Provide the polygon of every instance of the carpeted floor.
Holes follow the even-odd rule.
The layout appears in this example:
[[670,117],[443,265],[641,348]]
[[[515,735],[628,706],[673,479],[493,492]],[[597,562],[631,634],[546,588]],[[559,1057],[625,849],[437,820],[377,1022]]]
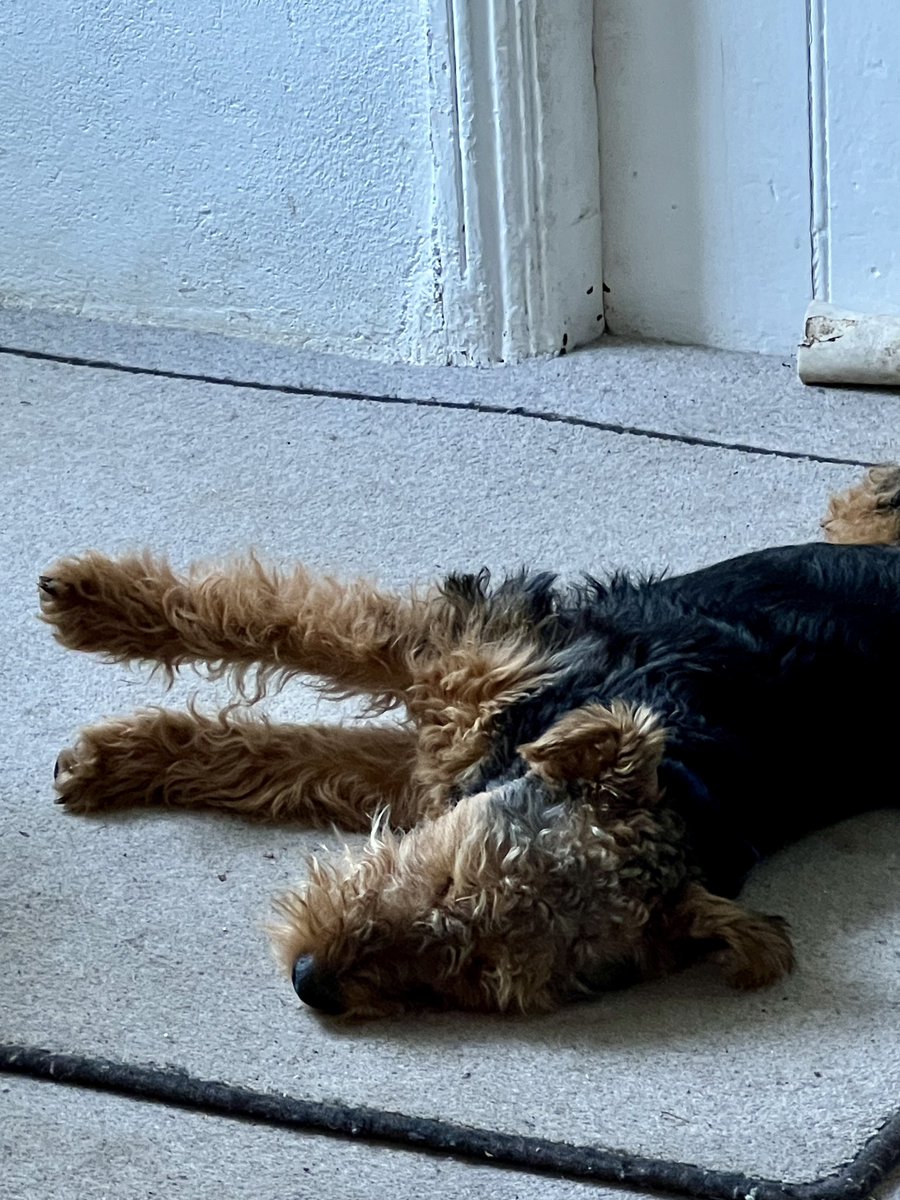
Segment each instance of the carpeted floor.
[[[756,906],[787,915],[795,929],[801,967],[787,983],[761,995],[735,995],[706,967],[547,1018],[523,1020],[442,1015],[336,1031],[312,1017],[273,969],[260,928],[272,893],[298,875],[305,851],[336,839],[297,829],[255,827],[213,816],[136,813],[98,821],[69,817],[51,803],[52,760],[80,723],[150,703],[221,699],[221,691],[185,677],[167,699],[157,681],[62,652],[36,618],[35,576],[58,554],[93,546],[111,551],[149,544],[180,563],[254,546],[269,556],[400,584],[461,567],[533,564],[571,572],[627,566],[685,568],[764,545],[814,538],[827,493],[860,473],[845,461],[900,457],[900,398],[802,388],[780,361],[701,351],[610,344],[550,362],[491,373],[377,368],[232,341],[0,314],[0,345],[94,365],[0,352],[0,495],[3,505],[5,736],[0,756],[1,1040],[127,1061],[178,1065],[198,1075],[311,1100],[358,1105],[778,1179],[812,1181],[847,1161],[900,1105],[900,813],[878,813],[819,835],[766,865],[749,887]],[[289,1196],[616,1196],[610,1189],[245,1124],[8,1075],[0,1078],[0,1138],[14,1197]],[[295,685],[268,706],[279,715],[307,719],[317,710],[310,691]]]

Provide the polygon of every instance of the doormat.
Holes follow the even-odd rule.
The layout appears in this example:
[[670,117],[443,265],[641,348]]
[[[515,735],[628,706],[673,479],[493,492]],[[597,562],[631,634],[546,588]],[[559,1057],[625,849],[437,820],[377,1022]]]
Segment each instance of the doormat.
[[199,1078],[176,1067],[126,1063],[100,1058],[53,1052],[43,1048],[0,1044],[0,1071],[63,1084],[104,1091],[139,1100],[151,1101],[219,1116],[450,1156],[459,1160],[521,1169],[555,1177],[612,1183],[703,1200],[864,1200],[900,1162],[900,1111],[891,1116],[851,1161],[823,1179],[806,1182],[786,1182],[706,1169],[694,1165],[630,1155],[613,1150],[516,1135],[364,1107],[315,1102]]

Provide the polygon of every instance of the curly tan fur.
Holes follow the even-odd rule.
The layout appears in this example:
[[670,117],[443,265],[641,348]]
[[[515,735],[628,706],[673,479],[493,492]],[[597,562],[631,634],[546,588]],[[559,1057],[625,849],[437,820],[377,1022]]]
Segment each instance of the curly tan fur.
[[659,796],[657,773],[665,745],[665,734],[656,715],[646,706],[631,706],[615,700],[609,708],[594,703],[567,714],[536,741],[519,747],[519,752],[534,769],[550,783],[573,779],[592,780],[602,789],[622,799],[650,803]]
[[412,681],[411,665],[420,646],[428,639],[435,617],[433,597],[412,593],[407,599],[386,594],[364,580],[345,584],[327,577],[316,577],[300,567],[285,575],[251,557],[221,569],[192,568],[185,577],[177,575],[165,560],[146,553],[114,560],[95,552],[58,562],[42,580],[43,617],[54,627],[56,639],[69,649],[99,653],[112,662],[153,662],[169,676],[187,664],[204,666],[211,677],[226,675],[242,690],[249,680],[258,697],[269,684],[279,685],[293,674],[316,675],[333,695],[366,695],[386,708],[395,705]]
[[655,902],[683,877],[683,862],[671,852],[672,830],[645,811],[600,824],[593,804],[585,803],[553,813],[537,809],[522,823],[510,821],[490,796],[473,796],[400,838],[381,828],[374,834],[366,854],[337,868],[313,863],[309,884],[280,898],[271,932],[280,960],[288,972],[300,956],[313,956],[322,971],[339,980],[349,1014],[370,1016],[392,1014],[421,998],[476,1011],[544,1011],[579,992],[590,992],[599,971],[611,964],[639,963],[644,972],[657,965],[642,936]]
[[840,544],[900,544],[900,467],[892,465],[872,468],[859,484],[832,497],[822,525],[827,541]]
[[750,911],[732,901],[711,894],[696,882],[686,888],[674,911],[673,927],[681,926],[682,936],[700,941],[709,941],[722,947],[715,955],[729,983],[740,989],[753,989],[769,986],[794,968],[794,952],[784,919]]
[[59,755],[56,788],[60,801],[74,812],[87,813],[133,805],[222,808],[265,820],[298,820],[318,826],[335,823],[348,830],[367,830],[377,812],[389,805],[397,827],[410,827],[419,818],[420,802],[412,778],[417,742],[412,730],[396,726],[293,726],[227,712],[214,716],[157,709],[83,729],[76,744]]
[[[666,731],[652,709],[617,701],[574,708],[522,747],[515,804],[505,784],[468,795],[491,750],[497,716],[553,679],[562,666],[516,599],[485,605],[481,577],[399,597],[366,582],[342,583],[298,568],[284,575],[250,558],[225,567],[177,572],[150,554],[114,559],[93,552],[55,564],[41,580],[42,615],[63,645],[121,662],[145,661],[171,677],[187,664],[227,678],[251,700],[295,674],[312,675],[329,694],[362,696],[374,711],[403,708],[398,723],[295,727],[255,718],[233,706],[214,716],[154,709],[87,728],[59,760],[57,797],[71,812],[94,813],[129,804],[218,807],[262,819],[293,819],[371,832],[367,849],[340,862],[309,861],[307,881],[280,898],[270,932],[278,956],[288,974],[304,964],[304,988],[321,998],[339,988],[343,1013],[360,1016],[396,1012],[426,1002],[482,1010],[541,1010],[622,980],[669,971],[703,953],[715,953],[729,982],[738,987],[766,986],[792,968],[793,954],[785,923],[710,893],[691,880],[679,818],[665,805],[658,778]],[[881,469],[831,504],[824,526],[833,541],[899,541],[900,469]]]

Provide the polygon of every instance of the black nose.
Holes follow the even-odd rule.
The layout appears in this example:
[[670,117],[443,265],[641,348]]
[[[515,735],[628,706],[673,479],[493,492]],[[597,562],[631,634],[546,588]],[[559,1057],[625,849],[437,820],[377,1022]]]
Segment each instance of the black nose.
[[337,980],[317,963],[313,955],[305,955],[298,958],[293,967],[292,978],[294,989],[303,1002],[321,1012],[331,1015],[337,1015],[345,1011]]

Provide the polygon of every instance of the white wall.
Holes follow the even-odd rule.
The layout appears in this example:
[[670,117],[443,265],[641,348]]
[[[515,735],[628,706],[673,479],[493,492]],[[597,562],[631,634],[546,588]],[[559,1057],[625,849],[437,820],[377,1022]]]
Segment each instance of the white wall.
[[88,0],[6,3],[0,28],[0,302],[214,330],[236,330],[324,349],[388,358],[413,357],[433,296],[429,253],[431,165],[425,28],[420,0],[349,4],[344,0],[146,0],[123,4],[98,4]]
[[817,297],[866,314],[900,314],[900,17],[895,0],[855,0],[851,3],[824,4],[824,0],[814,0],[820,12],[822,37],[817,50],[821,66],[823,123],[813,147],[814,183],[822,199],[820,245],[823,252],[817,279]]
[[797,345],[811,288],[810,201],[806,0],[756,0],[751,4],[705,0],[596,0],[596,55],[600,118],[603,249],[607,325],[611,332],[736,349],[785,353]]
[[[23,305],[249,335],[388,360],[486,362],[579,344],[598,332],[601,213],[606,323],[616,333],[784,354],[796,345],[811,290],[844,306],[900,313],[900,28],[892,0],[757,0],[752,6],[709,0],[568,0],[556,10],[542,0],[191,0],[137,0],[113,5],[76,0],[5,4],[0,39],[0,305]],[[822,137],[810,162],[807,9],[825,30],[812,62],[822,76]],[[600,214],[588,27],[594,3],[600,124]],[[811,241],[811,170],[820,223]]]

